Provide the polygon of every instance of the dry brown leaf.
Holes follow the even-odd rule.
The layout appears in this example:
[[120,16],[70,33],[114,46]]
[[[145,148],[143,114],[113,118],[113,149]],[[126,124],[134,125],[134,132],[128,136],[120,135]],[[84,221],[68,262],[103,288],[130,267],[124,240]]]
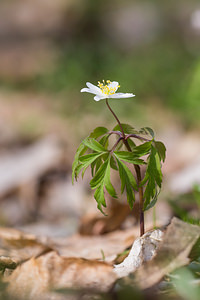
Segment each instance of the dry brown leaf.
[[83,217],[80,226],[80,233],[84,235],[95,235],[107,233],[119,229],[124,221],[127,217],[128,215],[132,214],[132,215],[135,219],[135,223],[137,222],[139,213],[138,212],[138,203],[134,203],[133,213],[130,209],[128,205],[111,200],[111,204],[109,205],[108,212],[107,211],[108,216],[104,217],[105,216],[99,216],[99,214],[93,214],[92,216],[89,214]]
[[56,252],[51,252],[37,258],[32,258],[18,267],[5,281],[9,283],[8,290],[9,295],[23,299],[41,299],[48,291],[63,288],[74,288],[101,291],[108,291],[112,286],[116,279],[116,276],[111,265],[106,263],[93,260],[88,260],[80,258],[67,258],[59,256]]
[[5,269],[10,269],[12,270],[16,268],[17,267],[17,263],[12,259],[10,257],[0,256],[0,271],[3,271],[4,273]]
[[171,223],[168,227],[161,244],[157,254],[153,260],[145,264],[135,273],[136,277],[136,281],[139,286],[143,289],[149,288],[160,281],[165,275],[182,266],[188,264],[190,260],[189,255],[193,247],[199,238],[200,236],[200,226],[192,225],[184,222],[176,218],[173,218]]
[[77,234],[67,238],[59,238],[51,239],[52,244],[52,248],[58,251],[60,255],[67,257],[80,257],[88,259],[102,259],[102,256],[105,256],[105,261],[112,262],[116,258],[118,254],[123,252],[127,248],[131,246],[136,236],[138,236],[138,228],[134,228],[125,230],[124,231],[120,230],[115,231],[111,233],[106,234],[102,236],[84,236]]
[[[47,137],[24,149],[17,152],[11,154],[7,154],[0,158],[0,197],[13,190],[33,181],[46,172],[57,165],[60,161],[62,155],[61,150],[56,139],[49,137]],[[19,170],[23,170],[23,172],[19,172]]]
[[38,238],[35,236],[31,234],[24,233],[18,230],[11,228],[6,228],[0,227],[0,255],[7,256],[11,258],[14,262],[18,263],[25,260],[30,258],[33,256],[37,256],[45,252],[52,250],[52,248],[48,246],[48,239],[46,238]]

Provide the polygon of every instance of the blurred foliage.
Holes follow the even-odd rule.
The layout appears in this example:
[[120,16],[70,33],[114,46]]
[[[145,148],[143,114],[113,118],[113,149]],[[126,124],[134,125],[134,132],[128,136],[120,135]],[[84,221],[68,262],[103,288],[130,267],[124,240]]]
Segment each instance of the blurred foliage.
[[192,192],[185,194],[181,194],[168,200],[168,202],[173,210],[173,214],[181,219],[186,222],[193,224],[200,225],[200,186],[199,184],[195,184]]
[[[9,82],[3,79],[1,85],[14,89],[24,90],[29,89],[39,91],[54,93],[65,93],[69,98],[78,95],[80,89],[84,86],[86,81],[90,81],[95,83],[99,80],[106,79],[116,80],[120,82],[123,91],[128,91],[136,93],[138,101],[143,103],[144,105],[153,99],[157,100],[167,107],[172,109],[181,116],[184,123],[187,126],[199,124],[199,120],[198,116],[200,108],[200,67],[198,47],[192,46],[192,41],[186,41],[186,36],[184,36],[184,24],[178,23],[180,8],[184,13],[184,7],[188,5],[186,1],[178,1],[175,3],[171,1],[165,3],[155,0],[150,2],[159,13],[160,19],[162,19],[158,33],[155,38],[145,43],[137,45],[129,49],[121,48],[108,38],[110,36],[105,34],[105,29],[102,25],[104,15],[110,12],[122,9],[126,6],[133,5],[133,1],[124,1],[123,4],[119,1],[112,0],[105,6],[105,2],[99,1],[86,0],[81,3],[78,0],[73,6],[72,11],[66,12],[66,21],[71,13],[71,18],[75,17],[76,23],[67,36],[64,31],[53,37],[54,43],[59,50],[57,61],[53,69],[46,69],[42,74],[14,82]],[[124,104],[124,108],[120,107],[122,114],[126,115],[130,102]],[[134,5],[140,5],[149,3],[146,1],[134,1]],[[192,0],[190,4],[192,8],[198,1]],[[84,104],[81,109],[88,106]]]

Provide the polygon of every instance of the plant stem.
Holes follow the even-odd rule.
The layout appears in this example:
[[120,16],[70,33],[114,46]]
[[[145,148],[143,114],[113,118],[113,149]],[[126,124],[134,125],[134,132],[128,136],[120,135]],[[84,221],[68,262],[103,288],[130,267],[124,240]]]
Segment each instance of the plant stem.
[[111,155],[112,154],[117,146],[122,139],[123,141],[123,137],[120,137],[116,142],[110,151]]
[[[138,165],[134,165],[135,170],[136,172],[138,188],[139,188],[139,203],[140,221],[140,235],[141,237],[144,233],[144,219],[143,202],[144,202],[143,197],[143,189],[144,188],[140,187],[141,179],[141,173],[140,166]],[[121,124],[118,118],[108,103],[108,99],[106,99],[106,103],[109,109],[113,115],[117,122],[121,130],[121,131],[123,138],[123,142],[129,152],[133,152],[132,151],[128,143],[128,141],[125,134]],[[121,139],[120,139],[116,142],[118,143]]]
[[[139,205],[140,221],[140,235],[141,237],[144,233],[144,219],[143,202],[144,204],[143,197],[143,189],[140,185],[141,181],[141,173],[140,166],[134,164],[134,167],[136,172],[137,180],[139,191]],[[129,152],[132,152],[127,140],[123,140],[126,147]]]
[[118,118],[114,112],[111,108],[109,104],[108,103],[108,99],[106,99],[106,103],[109,109],[113,115],[117,122],[121,130],[123,137],[124,140],[125,138],[125,134],[121,124]]

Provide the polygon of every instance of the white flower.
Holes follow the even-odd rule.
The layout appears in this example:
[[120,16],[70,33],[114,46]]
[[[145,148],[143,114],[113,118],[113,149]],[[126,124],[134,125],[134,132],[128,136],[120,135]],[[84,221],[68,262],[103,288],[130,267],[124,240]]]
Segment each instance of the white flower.
[[115,81],[112,82],[109,80],[106,81],[106,84],[104,80],[103,79],[103,83],[98,82],[98,86],[96,86],[88,82],[86,83],[87,87],[88,88],[85,88],[81,89],[81,92],[87,92],[95,95],[94,100],[97,101],[108,98],[127,98],[134,97],[135,95],[131,93],[116,93],[117,89],[120,87],[119,83]]

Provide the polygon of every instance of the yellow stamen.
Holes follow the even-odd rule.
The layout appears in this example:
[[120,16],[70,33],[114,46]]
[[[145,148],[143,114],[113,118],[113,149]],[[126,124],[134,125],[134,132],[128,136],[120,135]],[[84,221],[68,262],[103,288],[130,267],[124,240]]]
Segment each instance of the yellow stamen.
[[112,95],[115,94],[115,93],[117,89],[118,88],[121,86],[119,85],[115,87],[111,87],[109,86],[111,83],[111,81],[109,80],[106,81],[107,84],[105,84],[105,80],[104,79],[102,84],[99,80],[98,82],[98,86],[104,94],[108,95]]

